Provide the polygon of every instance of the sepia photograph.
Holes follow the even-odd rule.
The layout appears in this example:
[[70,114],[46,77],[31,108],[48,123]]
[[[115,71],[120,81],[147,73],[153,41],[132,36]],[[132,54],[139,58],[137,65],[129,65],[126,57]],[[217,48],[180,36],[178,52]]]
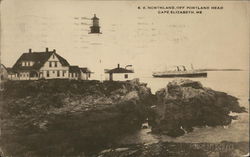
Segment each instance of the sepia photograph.
[[249,73],[250,29],[250,3],[246,0],[210,0],[204,1],[188,0],[182,1],[174,0],[22,0],[0,0],[0,157],[249,157]]

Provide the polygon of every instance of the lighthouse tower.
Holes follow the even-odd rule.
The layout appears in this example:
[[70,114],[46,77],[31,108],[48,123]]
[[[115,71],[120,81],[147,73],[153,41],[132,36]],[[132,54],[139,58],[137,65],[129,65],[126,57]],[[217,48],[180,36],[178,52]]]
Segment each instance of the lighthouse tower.
[[96,17],[96,14],[93,15],[95,16],[91,19],[92,21],[92,27],[91,25],[90,30],[91,28],[90,33],[95,33],[100,34],[101,33],[100,30],[99,22],[99,18]]

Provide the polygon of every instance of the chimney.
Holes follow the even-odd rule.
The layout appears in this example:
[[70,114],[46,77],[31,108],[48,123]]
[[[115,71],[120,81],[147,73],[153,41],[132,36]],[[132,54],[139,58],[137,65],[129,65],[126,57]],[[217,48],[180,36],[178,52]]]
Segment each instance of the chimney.
[[29,52],[30,53],[32,53],[32,49],[30,47]]
[[50,49],[46,48],[46,52],[50,51],[48,50]]
[[117,68],[120,68],[120,64],[119,65],[118,63]]
[[53,50],[54,54],[56,51],[54,48]]

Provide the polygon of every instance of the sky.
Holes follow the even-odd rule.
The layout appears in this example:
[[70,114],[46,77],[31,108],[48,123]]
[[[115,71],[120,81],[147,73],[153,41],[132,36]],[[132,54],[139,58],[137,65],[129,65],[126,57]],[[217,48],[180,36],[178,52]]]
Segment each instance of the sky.
[[[82,67],[88,67],[94,71],[101,68],[105,69],[116,67],[119,62],[122,67],[131,63],[136,71],[148,73],[173,65],[186,65],[188,68],[192,63],[195,68],[236,68],[247,69],[249,61],[249,5],[247,1],[229,1],[225,2],[215,1],[210,2],[164,1],[152,2],[154,1],[94,1],[72,0],[21,0],[3,0],[1,3],[1,62],[8,67],[12,66],[22,53],[27,52],[30,47],[34,51],[45,51],[45,48],[54,49],[72,65],[78,65]],[[206,10],[201,14],[158,14],[156,10],[146,10],[138,9],[139,6],[224,6],[222,10]],[[95,13],[100,20],[101,30],[102,34],[88,34],[91,23],[91,19]]]

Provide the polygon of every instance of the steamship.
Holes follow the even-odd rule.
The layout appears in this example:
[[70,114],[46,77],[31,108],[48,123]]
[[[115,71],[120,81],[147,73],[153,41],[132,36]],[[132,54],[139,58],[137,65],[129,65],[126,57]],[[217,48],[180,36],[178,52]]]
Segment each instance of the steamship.
[[187,70],[185,66],[181,65],[182,66],[175,66],[172,70],[168,70],[161,72],[153,72],[153,77],[169,78],[174,77],[207,77],[207,72],[199,70],[197,70],[193,69],[193,65],[191,70]]

